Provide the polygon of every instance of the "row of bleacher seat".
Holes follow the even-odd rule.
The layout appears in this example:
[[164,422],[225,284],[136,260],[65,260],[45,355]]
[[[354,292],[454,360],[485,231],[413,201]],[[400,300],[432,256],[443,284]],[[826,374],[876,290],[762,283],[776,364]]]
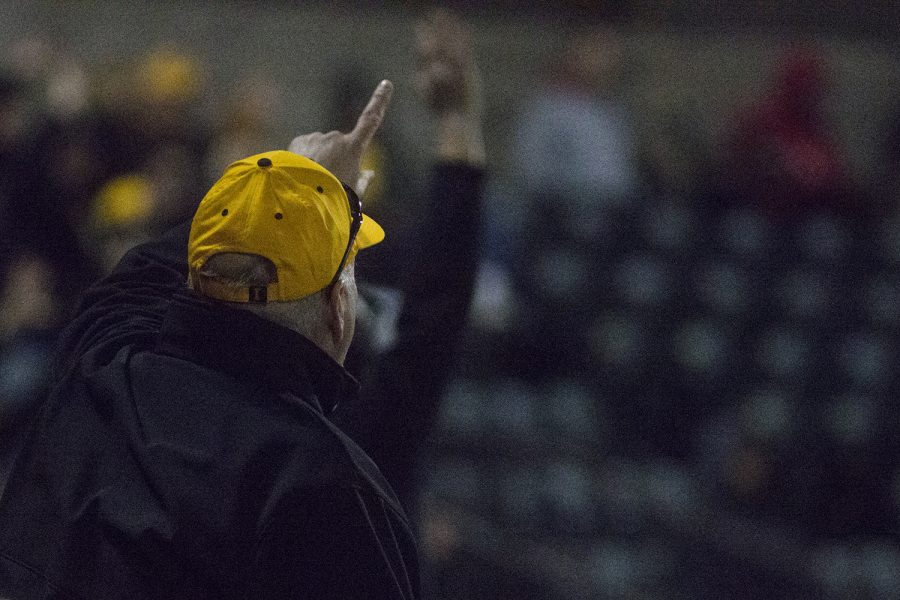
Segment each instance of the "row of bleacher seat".
[[[510,267],[519,304],[513,330],[506,340],[506,376],[498,379],[483,367],[451,388],[445,402],[430,489],[439,496],[477,510],[501,526],[533,536],[561,536],[596,544],[596,597],[627,597],[632,576],[649,581],[679,581],[682,589],[718,597],[889,598],[899,593],[900,534],[900,381],[894,365],[900,364],[900,220],[855,220],[822,213],[785,223],[751,208],[695,206],[663,199],[639,204],[594,205],[545,198],[519,233],[520,251]],[[699,504],[710,516],[735,514],[779,531],[810,553],[796,557],[797,576],[715,549],[722,545],[714,528],[685,542],[648,532],[648,512],[693,514]],[[657,542],[680,558],[655,575],[641,569],[642,553]],[[731,569],[743,574],[720,590],[717,573]],[[863,565],[863,548],[878,559]]]

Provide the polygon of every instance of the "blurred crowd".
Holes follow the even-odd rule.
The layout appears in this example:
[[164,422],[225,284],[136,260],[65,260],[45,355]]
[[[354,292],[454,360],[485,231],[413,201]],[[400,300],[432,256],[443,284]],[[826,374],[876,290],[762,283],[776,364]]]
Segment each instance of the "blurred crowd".
[[[722,145],[703,140],[690,119],[673,119],[648,139],[637,135],[638,114],[626,103],[625,47],[615,31],[594,29],[573,34],[546,64],[539,84],[514,112],[505,156],[488,159],[506,165],[491,187],[483,238],[484,261],[470,329],[422,474],[421,533],[434,598],[900,598],[900,460],[900,415],[894,400],[900,386],[892,370],[900,353],[900,118],[870,143],[882,163],[870,165],[877,187],[859,184],[828,120],[829,64],[814,47],[786,48],[772,66],[769,88],[735,115]],[[188,52],[155,48],[131,61],[90,69],[50,41],[27,37],[10,51],[0,76],[0,449],[12,443],[10,431],[44,393],[54,337],[87,285],[109,269],[129,247],[188,217],[208,186],[230,161],[285,143],[270,131],[265,108],[278,100],[278,88],[265,80],[238,83],[215,115],[206,110],[205,66]],[[391,160],[391,139],[378,140],[363,166],[377,171],[372,205],[412,177]],[[333,127],[347,129],[371,86],[351,76],[334,88]],[[403,243],[389,244],[368,273],[380,282],[391,283]],[[403,227],[410,219],[385,211],[378,221]]]
[[264,145],[267,134],[259,104],[267,102],[265,85],[236,89],[215,121],[200,111],[204,92],[204,67],[193,55],[166,48],[153,49],[133,59],[88,70],[77,58],[45,37],[24,37],[7,52],[0,75],[0,326],[0,424],[15,423],[43,392],[55,333],[73,311],[82,290],[111,267],[127,249],[190,216],[209,184],[228,162],[249,154]]

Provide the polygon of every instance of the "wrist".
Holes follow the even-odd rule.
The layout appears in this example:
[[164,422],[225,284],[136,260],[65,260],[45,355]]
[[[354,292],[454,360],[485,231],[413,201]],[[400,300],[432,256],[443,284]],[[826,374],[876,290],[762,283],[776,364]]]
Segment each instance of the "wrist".
[[437,138],[436,153],[439,160],[449,162],[465,162],[480,166],[484,165],[486,158],[481,124],[478,116],[462,111],[451,111],[439,115],[437,122]]

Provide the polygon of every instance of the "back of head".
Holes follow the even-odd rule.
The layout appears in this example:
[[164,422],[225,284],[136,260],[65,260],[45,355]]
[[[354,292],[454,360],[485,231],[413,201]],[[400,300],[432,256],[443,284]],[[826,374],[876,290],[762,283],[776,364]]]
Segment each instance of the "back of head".
[[[188,250],[189,284],[198,295],[241,307],[302,333],[314,341],[324,338],[331,293],[338,283],[354,292],[352,261],[359,250],[380,242],[384,236],[383,229],[362,213],[361,204],[355,193],[324,168],[311,160],[288,151],[275,151],[249,157],[233,163],[200,203],[192,223]],[[352,304],[355,294],[340,300],[341,306]],[[352,336],[352,322],[347,329]]]
[[[253,156],[233,163],[200,203],[192,223],[188,249],[189,275],[193,289],[202,295],[227,302],[246,303],[284,302],[298,300],[318,292],[336,280],[345,265],[351,262],[359,250],[380,242],[384,236],[383,229],[361,212],[361,204],[354,192],[314,161],[287,151],[276,151]],[[220,280],[204,275],[204,268],[211,258],[219,254],[255,255],[267,259],[274,270],[260,285],[222,286]],[[220,260],[219,268],[232,265],[239,268],[245,259],[231,257]]]
[[272,261],[262,256],[251,254],[229,253],[220,253],[212,256],[201,266],[200,273],[203,277],[216,279],[226,286],[236,288],[263,287],[277,281],[276,268]]
[[[314,340],[322,336],[327,300],[325,290],[320,291],[300,299],[291,301],[259,303],[227,303],[230,305],[244,309],[302,334],[308,338]],[[216,280],[220,286],[238,291],[252,287],[263,287],[272,283],[276,278],[276,269],[271,260],[259,255],[231,253],[220,253],[209,258],[201,269],[201,274],[204,278]],[[348,285],[355,275],[352,263],[341,272],[340,281]]]

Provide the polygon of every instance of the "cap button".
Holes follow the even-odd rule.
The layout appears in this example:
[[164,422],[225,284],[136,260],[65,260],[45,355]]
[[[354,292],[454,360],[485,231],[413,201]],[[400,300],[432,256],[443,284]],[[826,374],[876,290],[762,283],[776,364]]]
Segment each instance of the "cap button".
[[263,158],[258,159],[257,164],[258,166],[263,168],[267,168],[272,166],[272,162],[270,158],[266,157],[261,157]]

